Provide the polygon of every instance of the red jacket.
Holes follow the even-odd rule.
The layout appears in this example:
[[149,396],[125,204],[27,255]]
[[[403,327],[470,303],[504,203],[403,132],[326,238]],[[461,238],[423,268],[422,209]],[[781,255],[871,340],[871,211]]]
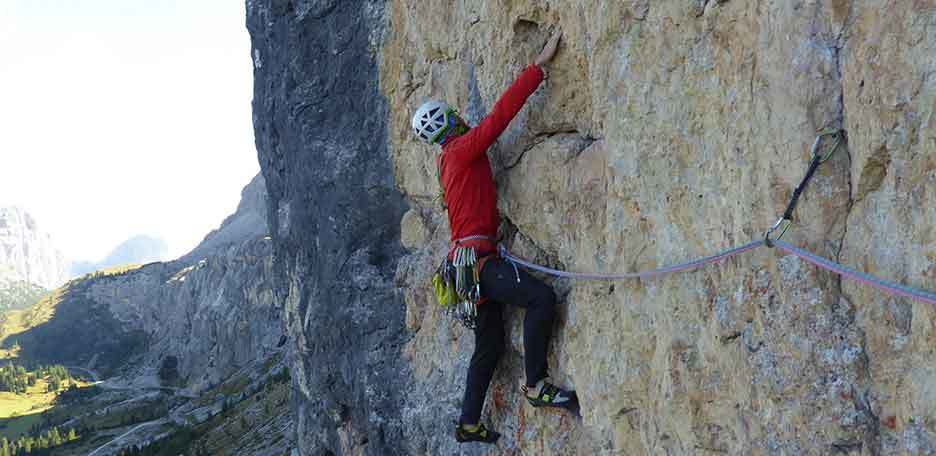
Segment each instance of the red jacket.
[[497,204],[497,194],[490,163],[485,151],[491,146],[520,110],[529,96],[535,91],[544,78],[543,70],[535,65],[530,65],[518,77],[497,102],[490,113],[477,126],[466,133],[447,141],[440,156],[440,174],[447,206],[453,245],[455,241],[466,237],[480,235],[488,237],[492,240],[479,240],[467,241],[460,244],[476,248],[481,256],[496,251],[495,240],[500,220]]

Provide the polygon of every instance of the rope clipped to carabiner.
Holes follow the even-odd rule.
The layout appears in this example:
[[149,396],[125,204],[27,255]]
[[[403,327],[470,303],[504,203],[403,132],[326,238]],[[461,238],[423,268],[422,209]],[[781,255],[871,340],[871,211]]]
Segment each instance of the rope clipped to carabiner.
[[[769,247],[774,247],[774,242],[782,238],[782,237],[792,224],[792,216],[800,197],[819,166],[831,158],[842,143],[844,142],[845,134],[844,130],[831,128],[827,128],[820,131],[815,140],[811,150],[812,158],[808,170],[800,183],[796,188],[781,218],[769,229],[765,233],[764,242]],[[820,154],[819,146],[822,142],[822,139],[827,136],[832,136],[834,140],[831,147],[824,153]],[[772,238],[772,234],[779,230],[779,234]]]

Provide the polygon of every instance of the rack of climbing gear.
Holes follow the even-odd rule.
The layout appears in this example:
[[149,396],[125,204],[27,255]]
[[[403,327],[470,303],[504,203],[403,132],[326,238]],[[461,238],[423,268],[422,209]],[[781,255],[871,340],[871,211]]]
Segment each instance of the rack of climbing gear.
[[480,299],[480,279],[477,264],[477,253],[472,247],[455,247],[452,265],[455,269],[455,289],[460,301],[455,311],[457,319],[470,329],[475,329],[477,322],[477,306]]
[[458,246],[453,249],[453,256],[450,264],[447,259],[443,260],[432,279],[433,288],[440,307],[444,310],[455,320],[459,322],[469,329],[477,328],[478,308],[481,299],[480,282],[480,267],[477,253],[474,248]]
[[[754,250],[762,246],[774,247],[823,269],[848,279],[873,287],[890,294],[918,300],[936,306],[936,293],[907,286],[896,282],[883,279],[861,272],[791,245],[780,240],[792,223],[792,216],[800,196],[820,164],[830,159],[845,140],[845,131],[836,129],[821,130],[812,146],[812,158],[808,169],[803,179],[794,192],[782,217],[764,234],[764,238],[702,258],[648,271],[624,273],[588,273],[563,271],[539,265],[522,259],[513,255],[502,245],[498,247],[500,256],[509,262],[553,276],[579,280],[603,280],[648,279],[691,270],[719,262],[731,257]],[[832,145],[824,153],[820,153],[820,146],[827,137],[832,141]]]

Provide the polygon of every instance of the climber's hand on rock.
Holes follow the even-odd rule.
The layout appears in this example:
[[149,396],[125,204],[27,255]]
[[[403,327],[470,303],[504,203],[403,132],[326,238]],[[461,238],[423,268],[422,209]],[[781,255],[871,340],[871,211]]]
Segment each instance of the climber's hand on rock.
[[557,29],[555,33],[551,37],[541,52],[534,61],[534,64],[538,66],[543,66],[551,61],[555,54],[562,34],[560,30]]

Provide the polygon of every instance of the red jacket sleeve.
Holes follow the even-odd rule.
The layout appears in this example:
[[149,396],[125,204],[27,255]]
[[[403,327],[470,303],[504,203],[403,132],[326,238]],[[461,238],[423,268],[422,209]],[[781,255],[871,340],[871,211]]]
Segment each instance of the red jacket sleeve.
[[543,70],[536,65],[529,65],[516,79],[495,104],[491,112],[477,126],[466,133],[463,140],[468,147],[460,147],[455,158],[460,161],[467,162],[477,159],[492,145],[521,109],[526,101],[535,91],[544,78]]

